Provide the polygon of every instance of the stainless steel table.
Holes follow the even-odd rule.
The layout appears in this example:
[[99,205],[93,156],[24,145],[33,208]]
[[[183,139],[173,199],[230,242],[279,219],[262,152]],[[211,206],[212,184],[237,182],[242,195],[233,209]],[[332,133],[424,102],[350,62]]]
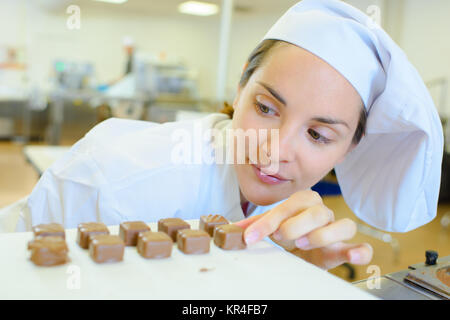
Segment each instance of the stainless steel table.
[[[405,281],[405,278],[410,271],[416,269],[424,267],[426,263],[420,263],[409,266],[409,269],[384,275],[378,278],[379,284],[379,289],[370,289],[370,285],[374,279],[367,279],[359,281],[353,283],[353,285],[373,295],[386,300],[440,300],[445,298],[408,281]],[[439,263],[450,264],[450,256],[437,259]]]

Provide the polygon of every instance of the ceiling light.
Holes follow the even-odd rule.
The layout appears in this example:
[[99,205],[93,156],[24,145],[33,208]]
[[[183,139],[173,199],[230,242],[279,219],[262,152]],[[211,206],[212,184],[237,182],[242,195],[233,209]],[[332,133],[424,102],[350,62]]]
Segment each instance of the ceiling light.
[[198,15],[203,16],[207,16],[217,14],[219,10],[218,6],[215,4],[208,3],[195,1],[186,1],[188,2],[181,3],[178,7],[179,12],[186,14]]
[[126,2],[129,0],[95,0],[93,1],[101,2],[112,3],[117,4],[121,4]]

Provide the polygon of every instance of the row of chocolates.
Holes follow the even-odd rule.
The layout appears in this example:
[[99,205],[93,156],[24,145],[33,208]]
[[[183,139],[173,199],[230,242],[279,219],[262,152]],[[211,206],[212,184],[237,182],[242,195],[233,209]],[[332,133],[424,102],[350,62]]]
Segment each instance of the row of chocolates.
[[[80,247],[88,250],[91,258],[98,263],[123,261],[124,246],[136,246],[139,254],[145,258],[166,258],[171,256],[173,242],[177,243],[179,250],[186,254],[199,254],[208,253],[210,248],[210,240],[212,236],[216,246],[225,250],[238,250],[246,248],[243,238],[243,228],[228,222],[222,215],[208,215],[200,217],[199,230],[192,230],[190,224],[179,218],[166,218],[158,221],[158,232],[153,232],[147,224],[141,221],[128,221],[120,224],[119,235],[111,235],[106,225],[100,222],[79,223],[77,234],[77,242]],[[29,242],[28,247],[31,252],[31,260],[35,265],[48,266],[63,264],[69,261],[67,244],[65,240],[65,232],[62,225],[55,223],[37,225],[33,227],[35,238]]]

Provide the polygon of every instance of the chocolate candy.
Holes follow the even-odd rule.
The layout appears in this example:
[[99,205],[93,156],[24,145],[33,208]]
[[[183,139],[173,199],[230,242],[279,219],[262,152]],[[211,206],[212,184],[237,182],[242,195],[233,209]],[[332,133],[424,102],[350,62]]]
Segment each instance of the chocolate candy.
[[234,250],[245,249],[246,245],[243,238],[244,229],[234,224],[226,224],[228,225],[223,225],[216,227],[214,235],[214,243],[219,247],[225,250]]
[[119,235],[123,240],[124,241],[126,246],[135,246],[137,245],[138,237],[139,232],[143,232],[150,231],[150,227],[145,223],[141,221],[130,221],[128,222],[124,222],[120,224],[120,228]]
[[90,239],[89,249],[89,253],[92,259],[97,263],[114,262],[122,261],[123,259],[125,245],[122,239],[118,236],[106,234],[92,235]]
[[48,224],[40,224],[33,227],[32,229],[34,233],[35,237],[42,236],[59,236],[65,239],[65,232],[64,228],[61,224],[55,223],[50,223]]
[[183,229],[178,231],[177,241],[178,247],[183,253],[188,254],[199,254],[208,253],[210,249],[210,238],[207,232],[200,230]]
[[137,246],[137,251],[145,258],[163,258],[170,257],[172,250],[173,244],[172,240],[166,233],[162,232],[154,232],[148,231],[139,233],[138,237]]
[[190,229],[190,224],[179,218],[166,218],[158,221],[158,231],[164,232],[170,236],[175,243],[177,240],[177,231],[179,230],[186,229]]
[[50,266],[64,264],[69,260],[67,256],[68,250],[67,244],[63,238],[59,236],[38,236],[33,240],[28,243],[28,250],[31,250],[31,256],[30,258],[33,263],[40,266]]
[[209,215],[200,217],[200,225],[199,229],[202,230],[206,231],[212,238],[213,236],[215,227],[220,225],[227,224],[229,223],[227,219],[220,215],[213,215]]
[[82,248],[87,249],[89,248],[90,236],[91,236],[102,234],[106,234],[105,235],[109,234],[109,231],[105,224],[100,222],[91,222],[87,223],[81,223],[78,225],[77,242]]

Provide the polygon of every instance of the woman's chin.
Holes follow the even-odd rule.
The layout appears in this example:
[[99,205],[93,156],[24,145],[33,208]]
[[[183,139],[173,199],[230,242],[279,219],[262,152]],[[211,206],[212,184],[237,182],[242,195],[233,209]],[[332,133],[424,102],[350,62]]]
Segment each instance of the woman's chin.
[[270,180],[268,184],[259,179],[254,167],[248,164],[243,165],[236,165],[236,170],[238,177],[241,191],[246,199],[252,203],[259,206],[266,206],[281,201],[289,196],[290,186],[285,184],[291,184],[292,182],[288,181],[281,183],[275,183]]
[[267,192],[269,190],[257,190],[260,188],[255,188],[250,190],[249,191],[249,192],[242,191],[246,199],[252,203],[258,206],[266,206],[275,203],[284,199],[286,198]]

